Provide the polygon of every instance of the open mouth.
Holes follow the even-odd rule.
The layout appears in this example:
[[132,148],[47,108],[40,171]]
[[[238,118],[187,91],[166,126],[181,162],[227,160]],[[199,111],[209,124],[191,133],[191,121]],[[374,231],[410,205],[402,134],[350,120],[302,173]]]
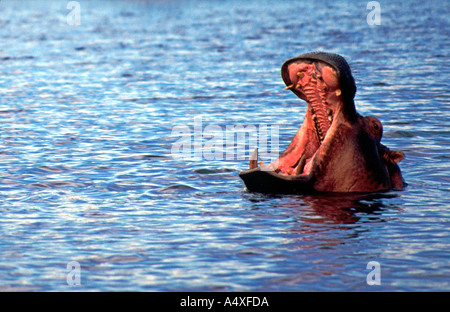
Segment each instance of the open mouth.
[[321,52],[309,52],[288,60],[282,65],[281,74],[287,88],[307,103],[306,114],[301,126],[284,152],[268,165],[258,162],[258,150],[256,149],[250,157],[249,169],[241,171],[239,175],[249,191],[254,192],[282,194],[302,194],[318,192],[371,192],[392,189],[402,189],[405,185],[397,163],[405,157],[402,152],[392,151],[381,143],[383,129],[380,120],[373,116],[364,117],[357,113],[354,102],[356,85],[349,65],[343,57],[337,54]]
[[339,78],[336,70],[331,66],[324,62],[316,60],[298,60],[283,66],[282,73],[283,78],[286,84],[286,88],[293,92],[300,98],[307,102],[307,110],[303,124],[299,131],[292,141],[290,145],[277,161],[271,164],[275,172],[286,175],[291,175],[308,174],[311,168],[312,160],[329,134],[338,115],[340,107],[342,106],[341,91],[339,87]]

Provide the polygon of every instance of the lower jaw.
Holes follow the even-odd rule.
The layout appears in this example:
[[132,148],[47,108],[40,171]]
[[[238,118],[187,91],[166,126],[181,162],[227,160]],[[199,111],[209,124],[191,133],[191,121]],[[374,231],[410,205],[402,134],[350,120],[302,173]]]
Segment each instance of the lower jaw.
[[321,136],[319,136],[320,131],[319,122],[314,122],[310,114],[307,114],[306,119],[307,126],[303,132],[298,134],[305,139],[297,139],[299,143],[300,141],[306,142],[304,146],[298,146],[298,148],[293,148],[291,153],[279,158],[277,166],[276,172],[283,175],[306,175],[310,174],[314,161],[318,154],[332,125],[332,122],[325,125],[325,129]]

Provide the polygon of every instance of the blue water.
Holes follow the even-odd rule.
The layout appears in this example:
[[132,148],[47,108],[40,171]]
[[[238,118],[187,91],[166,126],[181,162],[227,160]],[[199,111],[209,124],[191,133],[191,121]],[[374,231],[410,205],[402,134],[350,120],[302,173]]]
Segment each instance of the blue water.
[[[380,1],[381,25],[368,25],[366,1],[80,1],[80,26],[66,17],[77,12],[66,8],[68,1],[0,1],[0,291],[446,291],[450,291],[450,160],[449,3],[445,1]],[[286,59],[314,49],[339,53],[350,62],[358,87],[356,105],[360,114],[377,116],[384,124],[383,143],[392,149],[404,151],[406,159],[399,163],[408,186],[404,191],[358,196],[269,196],[247,193],[237,173],[248,166],[248,158],[226,157],[225,148],[218,144],[216,157],[206,159],[205,154],[187,159],[173,157],[173,147],[180,138],[173,129],[179,125],[190,131],[192,157],[195,149],[194,117],[202,120],[203,146],[216,132],[219,144],[228,126],[265,124],[279,127],[279,150],[285,149],[304,119],[305,104],[283,88],[279,67]],[[369,261],[379,262],[380,285],[368,285]],[[79,267],[66,267],[73,260]],[[248,143],[244,150],[254,150]]]

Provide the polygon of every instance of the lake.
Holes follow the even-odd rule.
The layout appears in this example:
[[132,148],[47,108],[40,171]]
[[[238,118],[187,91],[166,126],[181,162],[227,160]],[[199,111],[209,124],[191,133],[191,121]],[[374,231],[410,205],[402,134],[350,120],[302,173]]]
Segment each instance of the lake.
[[[379,2],[379,11],[364,1],[82,1],[12,1],[0,1],[0,193],[0,291],[397,291],[450,291],[450,130],[449,3],[426,1]],[[271,132],[272,152],[283,152],[302,123],[307,105],[285,89],[279,72],[283,61],[307,51],[335,52],[345,57],[352,68],[358,89],[355,101],[358,113],[379,117],[384,127],[383,144],[407,155],[399,165],[408,185],[405,190],[371,194],[271,196],[247,192],[237,173],[248,167],[248,156],[255,146],[237,138],[242,127]]]

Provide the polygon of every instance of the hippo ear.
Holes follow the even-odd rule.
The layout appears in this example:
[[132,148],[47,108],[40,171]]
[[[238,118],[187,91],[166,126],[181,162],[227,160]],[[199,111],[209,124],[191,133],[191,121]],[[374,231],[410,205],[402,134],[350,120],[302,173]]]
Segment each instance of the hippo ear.
[[397,151],[390,151],[389,154],[390,161],[393,163],[395,163],[399,162],[405,158],[405,156],[403,152]]

